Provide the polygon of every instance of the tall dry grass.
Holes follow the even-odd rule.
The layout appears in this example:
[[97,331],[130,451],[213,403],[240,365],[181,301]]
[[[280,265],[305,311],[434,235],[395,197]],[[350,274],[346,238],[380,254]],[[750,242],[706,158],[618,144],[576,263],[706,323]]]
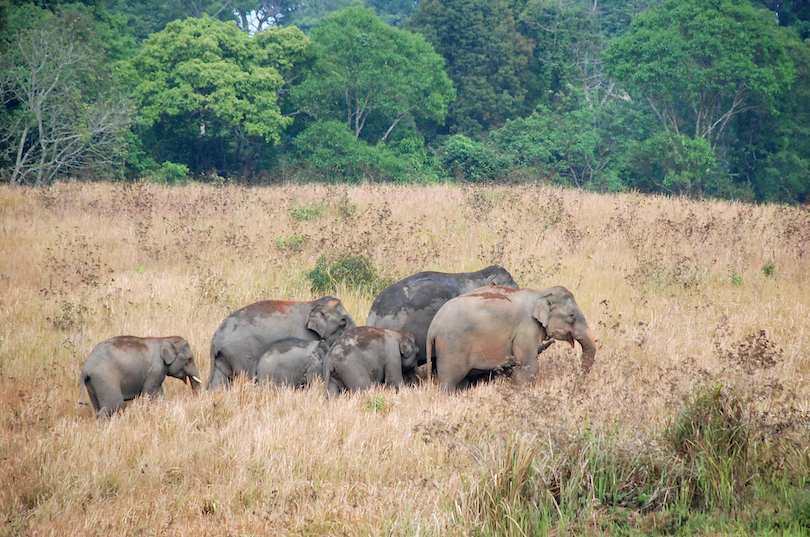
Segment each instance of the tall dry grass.
[[[530,469],[545,465],[548,494],[563,503],[566,493],[561,465],[584,455],[570,440],[587,430],[592,458],[656,452],[659,438],[698,386],[728,385],[736,388],[752,421],[768,442],[790,432],[795,455],[773,463],[810,468],[808,431],[810,399],[810,209],[627,195],[605,196],[548,187],[283,186],[263,188],[88,184],[67,183],[40,190],[0,187],[0,535],[282,535],[466,534],[476,525],[505,535],[505,529],[486,525],[488,516],[508,520]],[[398,279],[422,270],[472,271],[494,263],[506,267],[522,287],[568,286],[598,338],[597,363],[588,378],[579,376],[578,351],[558,343],[543,354],[536,385],[520,390],[501,380],[453,395],[441,394],[433,384],[395,391],[382,388],[326,402],[320,387],[297,391],[239,383],[229,391],[194,395],[174,378],[165,380],[166,397],[159,401],[136,400],[112,419],[97,422],[79,400],[78,376],[83,360],[96,343],[116,335],[180,335],[189,340],[203,376],[208,375],[210,338],[223,318],[239,307],[261,299],[314,299],[306,274],[321,256],[348,253],[371,258],[382,276]],[[374,296],[342,285],[336,293],[359,325],[363,324]],[[600,506],[584,507],[598,520]],[[579,531],[602,531],[597,522]],[[638,476],[618,476],[631,485]]]

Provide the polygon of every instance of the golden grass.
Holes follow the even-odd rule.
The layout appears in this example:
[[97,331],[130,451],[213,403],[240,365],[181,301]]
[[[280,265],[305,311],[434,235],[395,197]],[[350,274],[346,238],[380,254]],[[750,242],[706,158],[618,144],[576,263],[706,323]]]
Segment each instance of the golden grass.
[[[626,195],[606,196],[546,187],[377,186],[179,187],[67,183],[40,190],[0,187],[0,534],[51,535],[463,534],[470,520],[459,520],[487,461],[517,435],[530,444],[550,444],[557,431],[585,426],[619,432],[630,447],[665,427],[697,385],[721,382],[737,385],[760,424],[774,426],[810,410],[810,209]],[[223,318],[242,305],[265,299],[313,300],[305,274],[322,254],[353,253],[371,258],[384,276],[399,279],[422,270],[469,271],[497,263],[507,268],[522,287],[568,286],[598,338],[597,364],[588,378],[579,376],[579,352],[558,343],[544,353],[536,385],[518,390],[502,380],[449,396],[430,385],[393,391],[383,388],[326,402],[321,386],[299,391],[239,383],[228,392],[193,394],[180,382],[167,378],[163,401],[136,400],[111,420],[97,422],[79,400],[78,378],[82,362],[94,345],[114,335],[180,335],[189,340],[201,371],[208,378],[210,338]],[[342,287],[337,294],[359,325],[364,323],[373,297]]]

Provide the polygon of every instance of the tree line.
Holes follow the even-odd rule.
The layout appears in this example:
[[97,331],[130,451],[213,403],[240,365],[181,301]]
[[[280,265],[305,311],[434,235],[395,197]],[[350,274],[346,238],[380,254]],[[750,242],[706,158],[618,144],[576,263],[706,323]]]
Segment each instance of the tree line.
[[68,174],[89,179],[265,183],[284,180],[431,182],[549,182],[600,191],[627,190],[767,202],[806,203],[810,198],[810,9],[802,0],[329,0],[298,2],[262,0],[144,0],[85,0],[69,4],[50,0],[0,0],[0,179],[9,183],[42,185]]

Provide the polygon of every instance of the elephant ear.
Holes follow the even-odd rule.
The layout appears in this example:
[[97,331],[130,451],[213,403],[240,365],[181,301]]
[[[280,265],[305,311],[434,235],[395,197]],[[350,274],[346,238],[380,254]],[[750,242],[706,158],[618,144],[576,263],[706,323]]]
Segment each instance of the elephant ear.
[[173,343],[169,342],[165,342],[161,347],[160,354],[162,361],[168,366],[172,364],[176,359],[178,354],[176,349]]
[[309,314],[306,326],[309,329],[317,333],[322,340],[325,337],[328,325],[326,314],[322,306],[320,305],[313,308]]
[[549,322],[551,309],[550,303],[547,299],[548,295],[543,295],[536,302],[533,311],[532,316],[539,321],[541,325],[545,328],[547,327]]
[[407,358],[413,355],[416,350],[416,346],[415,337],[409,333],[401,338],[399,347],[402,357]]

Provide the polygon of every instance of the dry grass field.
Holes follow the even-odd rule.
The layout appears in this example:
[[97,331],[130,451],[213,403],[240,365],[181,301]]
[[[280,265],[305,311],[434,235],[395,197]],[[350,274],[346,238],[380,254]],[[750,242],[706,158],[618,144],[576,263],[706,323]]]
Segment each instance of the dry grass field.
[[[541,186],[514,187],[293,185],[261,188],[63,183],[44,189],[0,188],[0,535],[491,535],[808,534],[810,525],[810,211],[807,207],[760,206],[625,194],[608,196]],[[543,354],[535,386],[517,389],[504,378],[451,395],[428,383],[395,391],[384,387],[327,401],[321,385],[298,391],[238,382],[228,391],[194,393],[178,379],[166,378],[163,400],[135,400],[111,419],[96,421],[90,408],[79,405],[79,371],[93,345],[118,334],[186,337],[206,382],[210,339],[222,319],[239,307],[264,299],[317,299],[308,276],[320,259],[349,254],[371,259],[381,280],[397,280],[422,270],[473,271],[495,263],[506,267],[522,287],[566,286],[573,292],[598,340],[596,364],[587,378],[579,373],[579,351],[558,342]],[[333,292],[362,326],[374,297],[369,287],[339,282]]]

